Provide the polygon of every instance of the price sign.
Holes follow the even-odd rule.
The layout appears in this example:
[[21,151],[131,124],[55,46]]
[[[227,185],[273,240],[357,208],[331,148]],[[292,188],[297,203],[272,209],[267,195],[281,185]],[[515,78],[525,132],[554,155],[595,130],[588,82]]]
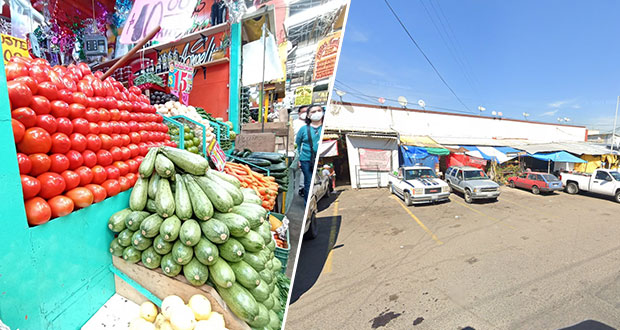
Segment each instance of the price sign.
[[9,35],[1,34],[1,40],[4,60],[5,64],[9,61],[8,60],[15,56],[26,57],[30,57],[28,52],[27,41],[24,39],[17,38]]
[[168,77],[168,86],[171,90],[173,94],[179,98],[183,104],[188,105],[189,95],[191,91],[193,84],[193,68],[178,62],[171,62]]
[[219,144],[216,139],[213,139],[209,145],[207,147],[207,154],[208,152],[210,158],[215,165],[217,170],[221,172],[223,171],[225,166],[226,160],[226,156],[224,152],[219,145]]
[[131,11],[123,29],[120,40],[124,44],[132,44],[137,42],[144,37],[157,26],[161,26],[161,31],[152,40],[164,43],[179,39],[193,24],[192,16],[196,5],[196,0],[135,0]]

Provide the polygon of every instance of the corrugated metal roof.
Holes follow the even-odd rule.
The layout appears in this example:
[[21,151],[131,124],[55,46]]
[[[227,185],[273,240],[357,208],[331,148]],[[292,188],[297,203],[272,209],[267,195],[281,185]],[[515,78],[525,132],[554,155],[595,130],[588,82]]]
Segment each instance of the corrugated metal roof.
[[531,154],[534,154],[542,152],[548,152],[565,151],[579,155],[593,155],[618,154],[618,153],[607,148],[594,144],[586,142],[567,142],[561,143],[555,142],[557,143],[533,144],[525,144],[512,146],[518,149],[523,150]]
[[440,148],[445,149],[445,148],[430,137],[428,136],[413,136],[401,135],[400,138],[400,142],[405,145],[414,146],[425,147],[436,148]]

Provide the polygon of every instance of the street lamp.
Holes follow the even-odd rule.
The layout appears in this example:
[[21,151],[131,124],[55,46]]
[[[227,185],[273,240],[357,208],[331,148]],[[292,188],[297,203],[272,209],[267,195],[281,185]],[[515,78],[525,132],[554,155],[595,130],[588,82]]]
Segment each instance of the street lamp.
[[345,93],[347,92],[345,92],[341,90],[336,90],[336,94],[339,96],[340,100],[340,102],[343,102],[342,97],[347,94]]
[[408,103],[407,99],[403,96],[399,96],[398,98],[398,102],[403,108],[407,108],[406,107]]

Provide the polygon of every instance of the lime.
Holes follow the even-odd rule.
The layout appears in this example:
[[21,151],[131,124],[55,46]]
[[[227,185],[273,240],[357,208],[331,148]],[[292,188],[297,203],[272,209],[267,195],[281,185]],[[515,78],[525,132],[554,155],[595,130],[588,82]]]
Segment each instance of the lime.
[[190,147],[194,146],[193,140],[191,139],[187,139],[189,140],[185,140],[185,145],[186,147]]

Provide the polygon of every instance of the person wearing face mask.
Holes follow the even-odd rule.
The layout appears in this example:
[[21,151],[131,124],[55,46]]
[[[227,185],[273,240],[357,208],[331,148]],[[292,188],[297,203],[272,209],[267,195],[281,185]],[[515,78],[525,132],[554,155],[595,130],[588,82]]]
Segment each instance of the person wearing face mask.
[[296,137],[298,133],[301,128],[306,125],[306,118],[308,106],[303,106],[298,109],[298,118],[293,121],[293,122],[294,133]]
[[296,144],[299,151],[299,155],[300,165],[302,170],[304,186],[303,191],[304,201],[307,202],[307,198],[311,190],[310,186],[313,173],[313,169],[320,140],[323,120],[323,110],[321,106],[310,105],[308,108],[306,120],[306,125],[300,129],[296,137]]

